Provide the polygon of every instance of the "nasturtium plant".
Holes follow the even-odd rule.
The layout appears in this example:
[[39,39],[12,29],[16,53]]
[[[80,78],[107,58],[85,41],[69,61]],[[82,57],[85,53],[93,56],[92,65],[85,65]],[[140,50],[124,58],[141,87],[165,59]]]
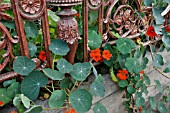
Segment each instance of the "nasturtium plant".
[[89,36],[88,45],[91,49],[93,49],[100,48],[102,41],[101,36],[99,34],[98,35],[96,31],[92,30],[91,30],[87,33],[89,34],[88,38]]
[[19,82],[15,82],[11,84],[7,89],[7,93],[10,98],[14,98],[15,96],[16,95],[20,93],[20,87],[21,87]]
[[4,103],[4,105],[8,103],[12,100],[9,96],[8,98],[7,89],[5,88],[1,88],[0,91],[0,101]]
[[28,58],[23,56],[19,56],[14,62],[13,67],[14,71],[19,74],[25,76],[29,75],[35,68],[36,66],[34,62]]
[[157,103],[155,98],[153,97],[149,97],[149,101],[152,109],[155,110],[156,110],[156,103]]
[[72,77],[78,81],[84,81],[90,73],[91,68],[91,64],[87,62],[83,63],[76,63],[73,65],[73,69],[70,73]]
[[64,91],[62,90],[57,90],[53,92],[49,100],[49,104],[50,108],[58,108],[63,107],[61,106],[65,103],[66,97],[66,95]]
[[85,89],[80,89],[76,90],[72,93],[71,94],[69,98],[70,101],[72,106],[74,107],[77,112],[85,112],[89,111],[92,105],[92,95]]
[[46,75],[53,80],[63,80],[65,78],[64,74],[56,70],[53,70],[49,68],[45,68],[47,69],[43,69],[43,71],[45,74]]
[[60,39],[56,39],[52,40],[52,41],[49,47],[49,49],[56,55],[62,55],[63,56],[67,54],[70,50],[67,44],[67,43]]
[[24,112],[25,113],[41,113],[42,109],[43,110],[42,106],[38,105],[39,106],[32,106],[31,108]]
[[38,28],[37,25],[33,22],[28,22],[28,20],[25,24],[25,29],[26,35],[27,37],[36,38],[38,34],[39,30],[38,32]]
[[106,108],[100,103],[99,103],[95,104],[95,106],[93,108],[94,113],[108,113]]
[[157,67],[157,68],[161,68],[164,64],[163,58],[162,55],[158,54],[157,53],[154,59],[153,65]]
[[123,88],[127,86],[128,86],[128,84],[127,80],[122,80],[118,82],[118,85]]
[[31,58],[32,57],[36,54],[37,50],[37,49],[36,45],[30,42],[28,43],[28,47],[30,54]]
[[37,99],[38,96],[40,91],[40,87],[45,87],[46,83],[47,85],[48,80],[46,76],[42,73],[38,71],[34,71],[26,77],[24,79],[21,83],[21,93],[28,97],[30,100],[34,100]]
[[72,64],[71,64],[67,61],[64,59],[60,59],[59,61],[58,59],[57,66],[58,70],[62,73],[71,73],[69,72],[73,70],[73,68]]
[[169,73],[170,71],[170,61],[168,61],[166,65],[166,68],[164,69],[164,73]]

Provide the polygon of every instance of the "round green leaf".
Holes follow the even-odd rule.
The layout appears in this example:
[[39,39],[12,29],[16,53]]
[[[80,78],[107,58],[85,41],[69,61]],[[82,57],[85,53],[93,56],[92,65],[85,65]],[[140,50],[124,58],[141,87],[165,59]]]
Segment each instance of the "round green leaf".
[[143,80],[139,80],[136,84],[135,87],[138,88],[143,86]]
[[132,73],[133,72],[137,74],[139,74],[140,70],[141,72],[141,67],[139,62],[137,58],[127,58],[126,63],[125,61],[125,65],[128,70],[128,71]]
[[70,72],[71,76],[75,79],[79,81],[84,81],[90,73],[91,67],[90,63],[88,62],[84,62],[86,63],[78,63],[74,64],[73,69],[74,70]]
[[73,107],[78,112],[85,112],[89,111],[92,105],[92,96],[87,90],[83,89],[79,89],[77,90],[72,93],[71,92],[70,98],[69,98],[71,103]]
[[37,51],[37,47],[32,43],[29,42],[28,44],[28,48],[30,53],[30,56],[33,57]]
[[156,103],[157,103],[155,98],[153,97],[149,97],[149,99],[150,105],[153,110],[156,110]]
[[49,68],[45,68],[47,69],[43,69],[43,71],[47,76],[53,80],[63,80],[65,76],[63,76],[65,75],[59,72],[60,71],[53,70]]
[[159,80],[154,80],[154,82],[155,82],[158,89],[160,93],[163,93],[163,89]]
[[162,102],[158,102],[158,110],[162,113],[167,113],[167,109],[163,103]]
[[116,45],[118,50],[123,54],[131,53],[132,50],[135,49],[136,45],[135,42],[130,39],[124,38],[118,38],[120,39],[116,40]]
[[0,101],[4,102],[4,104],[6,104],[10,102],[11,101],[13,100],[11,98],[6,95],[8,95],[7,92],[6,88],[1,88],[0,91]]
[[31,106],[30,105],[31,100],[30,100],[25,96],[22,94],[21,93],[20,97],[23,104],[27,109]]
[[64,74],[67,73],[68,73],[73,70],[73,68],[72,64],[71,64],[67,61],[64,59],[60,59],[57,63],[57,67],[60,72]]
[[94,113],[107,113],[107,109],[100,103],[99,103],[95,104],[95,105],[93,109]]
[[122,80],[118,82],[118,85],[123,88],[127,86],[128,86],[128,82],[126,80]]
[[145,99],[142,97],[138,97],[137,99],[136,97],[135,103],[137,107],[143,106],[145,103]]
[[70,79],[66,78],[60,82],[60,87],[61,89],[68,88],[70,87],[68,86],[71,86],[73,84]]
[[24,78],[24,79],[21,84],[21,93],[28,97],[29,99],[34,100],[38,97],[40,89],[40,87],[44,87],[47,83],[48,81],[47,77],[42,73],[38,71],[35,71],[31,73],[31,74]]
[[36,22],[30,22],[26,21],[25,28],[26,35],[27,37],[36,38],[38,34],[39,30],[38,32],[38,28],[36,24],[34,23]]
[[66,96],[65,92],[62,90],[57,90],[53,92],[49,100],[49,104],[50,108],[58,108],[62,107],[65,102]]
[[136,91],[136,89],[131,85],[130,84],[127,88],[127,90],[130,94],[134,94]]
[[104,84],[98,80],[96,80],[91,84],[90,89],[91,93],[95,96],[97,96],[104,97],[105,93],[105,91]]
[[143,78],[143,79],[147,85],[150,85],[151,84],[150,80],[148,76],[144,75]]
[[62,56],[66,55],[69,51],[70,50],[67,44],[67,43],[60,39],[56,39],[52,41],[49,47],[50,50],[56,55],[62,55]]
[[14,71],[19,74],[21,75],[25,75],[26,76],[32,72],[35,68],[36,66],[34,62],[26,57],[22,56],[19,56],[14,62],[13,67]]
[[166,67],[164,71],[164,73],[169,73],[170,71],[170,61],[168,61],[166,65]]
[[89,34],[88,38],[89,36],[88,44],[91,49],[93,49],[100,48],[102,41],[102,39],[100,35],[99,34],[98,35],[96,31],[92,30],[91,30],[87,33]]
[[14,98],[16,94],[19,94],[20,92],[20,83],[19,82],[15,82],[11,84],[7,89],[8,96],[11,98]]
[[164,64],[163,58],[162,55],[158,54],[157,53],[154,59],[153,65],[157,67],[157,68],[161,68]]
[[42,106],[34,106],[32,107],[23,113],[41,113],[42,109],[43,110]]
[[15,82],[16,82],[16,79],[11,79],[13,80],[7,80],[3,82],[3,87],[6,87],[10,85]]
[[13,100],[14,107],[15,106],[19,106],[21,102],[21,101],[20,97],[15,97]]

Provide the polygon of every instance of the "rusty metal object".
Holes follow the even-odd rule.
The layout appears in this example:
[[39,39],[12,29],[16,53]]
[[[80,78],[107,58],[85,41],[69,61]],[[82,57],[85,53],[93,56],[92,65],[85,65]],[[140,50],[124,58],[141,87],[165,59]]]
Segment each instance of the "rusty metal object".
[[59,38],[67,42],[69,46],[70,50],[70,52],[66,55],[66,59],[71,63],[74,64],[74,60],[76,52],[76,51],[78,44],[78,39],[80,39],[80,36],[78,32],[78,24],[75,18],[72,17],[78,13],[74,10],[72,10],[72,6],[77,5],[83,2],[81,1],[83,0],[61,0],[63,1],[59,0],[48,0],[46,1],[50,4],[48,5],[59,6],[61,7],[61,11],[57,12],[57,14],[60,18],[60,19],[57,23],[57,38]]
[[21,54],[29,58],[30,57],[28,49],[28,45],[25,32],[23,28],[24,28],[24,25],[23,20],[27,20],[31,21],[32,20],[36,20],[42,18],[42,26],[44,39],[44,43],[47,60],[49,64],[49,67],[52,67],[52,55],[48,47],[49,47],[50,43],[50,37],[49,26],[47,13],[46,2],[45,0],[11,0],[13,11],[15,19],[16,29],[18,36],[20,40]]

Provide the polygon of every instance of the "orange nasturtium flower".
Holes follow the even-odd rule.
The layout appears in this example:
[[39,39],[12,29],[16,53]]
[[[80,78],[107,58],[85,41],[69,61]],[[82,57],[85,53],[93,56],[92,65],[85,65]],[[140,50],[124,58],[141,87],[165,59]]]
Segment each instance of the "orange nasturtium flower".
[[149,37],[154,38],[156,35],[157,37],[157,35],[155,31],[153,26],[149,26],[147,30],[146,35],[151,36]]
[[46,59],[46,53],[43,51],[42,51],[39,53],[39,57],[38,57],[41,61],[45,61]]
[[109,59],[113,56],[112,55],[109,50],[104,50],[102,54],[102,57],[108,60],[111,60]]
[[92,50],[90,54],[90,57],[97,62],[101,60],[101,56],[100,49],[97,48],[96,50]]
[[144,74],[144,70],[141,70],[140,73],[142,76]]
[[139,111],[140,112],[142,112],[142,106],[140,106]]
[[119,70],[117,76],[119,79],[124,80],[128,79],[128,75],[127,77],[128,71],[126,70]]
[[0,101],[0,106],[1,106],[5,103],[3,101]]
[[65,113],[77,113],[74,108],[72,108],[68,111],[63,112]]
[[11,113],[19,113],[16,111],[10,111],[12,112],[8,112]]

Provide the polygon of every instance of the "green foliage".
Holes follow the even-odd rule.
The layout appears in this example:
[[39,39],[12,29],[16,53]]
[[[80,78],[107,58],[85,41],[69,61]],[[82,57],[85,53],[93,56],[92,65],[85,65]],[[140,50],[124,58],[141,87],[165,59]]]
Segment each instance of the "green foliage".
[[37,26],[34,22],[30,22],[26,21],[25,25],[25,29],[26,35],[27,37],[36,38],[38,34],[39,30],[38,32],[38,27]]
[[159,25],[164,23],[165,19],[164,19],[162,15],[161,17],[161,9],[159,9],[155,7],[152,8],[152,9],[154,17],[156,21],[156,25],[157,23]]
[[100,48],[102,41],[101,37],[98,33],[97,35],[97,32],[93,30],[94,31],[90,31],[88,32],[89,36],[87,37],[89,37],[88,42],[89,47],[92,49]]
[[37,50],[36,44],[35,46],[34,44],[29,42],[28,44],[28,48],[30,53],[31,58],[32,57],[36,54]]
[[8,98],[7,89],[5,88],[1,88],[0,91],[0,101],[4,102],[4,104],[10,103],[9,102],[12,100],[9,96]]
[[152,109],[155,110],[156,110],[156,103],[157,103],[155,98],[153,97],[149,97],[149,102],[151,106]]
[[46,83],[47,85],[48,80],[46,76],[42,73],[38,71],[35,71],[33,72],[26,77],[24,79],[21,84],[21,93],[28,97],[29,99],[33,100],[37,99],[38,96],[40,91],[40,87],[45,87]]
[[63,80],[65,76],[64,75],[64,74],[58,71],[50,69],[51,68],[45,68],[47,69],[43,69],[43,71],[45,74],[46,75],[53,80]]
[[43,111],[42,106],[34,106],[32,107],[23,113],[41,113],[42,109]]
[[170,71],[170,61],[168,61],[165,69],[164,68],[164,73],[169,73]]
[[20,98],[24,106],[28,109],[29,108],[31,104],[30,105],[31,100],[27,98],[27,97],[22,94],[21,93]]
[[107,113],[107,109],[100,103],[99,103],[95,104],[95,105],[93,109],[94,113]]
[[21,75],[26,76],[30,74],[35,68],[36,66],[34,62],[28,58],[27,57],[19,56],[14,62],[13,67],[15,72]]
[[158,101],[158,110],[162,113],[167,113],[167,109],[164,104],[160,101],[159,103]]
[[128,86],[128,82],[126,80],[122,80],[118,82],[118,85],[123,88],[127,86]]
[[157,68],[161,68],[164,64],[163,58],[162,55],[158,54],[157,53],[154,59],[153,65],[157,67]]
[[58,108],[62,107],[62,106],[65,102],[66,96],[65,92],[62,90],[55,90],[52,94],[49,100],[49,104],[50,108]]
[[159,80],[154,80],[154,82],[155,82],[160,93],[163,93],[163,90],[161,84]]
[[78,112],[85,112],[89,111],[92,105],[92,96],[87,90],[83,89],[79,89],[77,90],[72,93],[71,94],[69,99],[73,107]]
[[19,82],[13,82],[7,89],[7,93],[10,98],[14,98],[16,94],[19,94],[20,92],[20,87],[21,87]]
[[63,56],[67,54],[70,50],[67,44],[67,43],[60,39],[55,39],[54,41],[53,39],[49,47],[49,49],[56,55],[62,55]]
[[70,72],[71,76],[78,81],[84,81],[90,73],[91,68],[91,64],[86,62],[84,63],[77,63],[73,65],[73,71]]

